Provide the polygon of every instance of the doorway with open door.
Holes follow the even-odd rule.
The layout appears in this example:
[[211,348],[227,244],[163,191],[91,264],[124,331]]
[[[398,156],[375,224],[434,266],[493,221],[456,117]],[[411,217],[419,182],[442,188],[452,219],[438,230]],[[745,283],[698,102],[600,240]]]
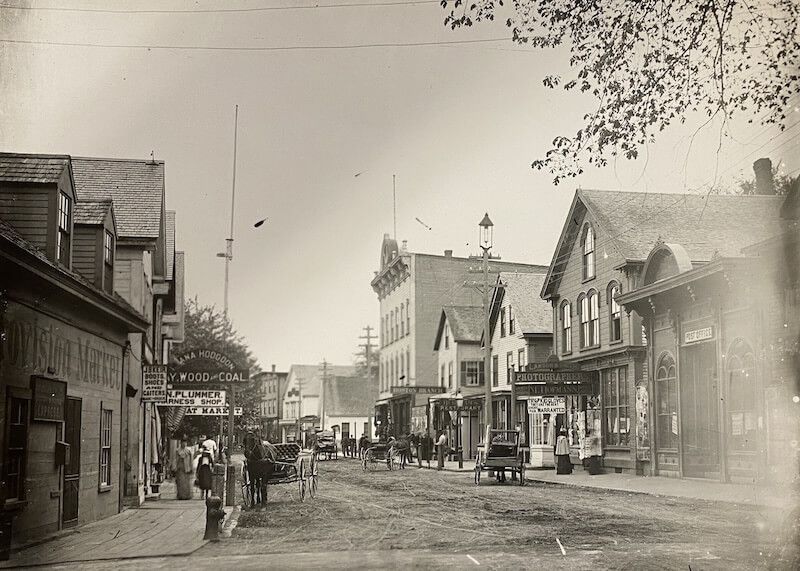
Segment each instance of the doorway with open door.
[[719,397],[716,345],[714,341],[710,341],[681,347],[680,362],[680,407],[682,442],[682,470],[685,477],[720,479],[720,457],[719,442],[720,436],[718,407]]
[[63,467],[62,500],[62,527],[67,528],[78,524],[79,515],[80,477],[81,437],[81,422],[82,400],[78,398],[67,397],[66,404],[64,430],[64,440],[69,446],[69,460]]

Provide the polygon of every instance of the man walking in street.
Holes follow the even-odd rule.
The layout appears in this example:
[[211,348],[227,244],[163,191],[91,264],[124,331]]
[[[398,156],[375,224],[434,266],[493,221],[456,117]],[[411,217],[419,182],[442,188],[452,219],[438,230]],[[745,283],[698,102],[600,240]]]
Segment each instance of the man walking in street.
[[448,441],[445,431],[441,431],[438,439],[436,444],[437,450],[437,470],[442,470],[444,467],[444,461],[447,443]]

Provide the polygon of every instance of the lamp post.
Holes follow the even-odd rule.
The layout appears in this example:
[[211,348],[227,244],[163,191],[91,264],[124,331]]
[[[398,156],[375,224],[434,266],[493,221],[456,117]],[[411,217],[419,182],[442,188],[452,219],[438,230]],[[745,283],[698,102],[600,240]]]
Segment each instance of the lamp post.
[[[489,280],[488,270],[489,252],[493,244],[493,224],[487,212],[479,224],[479,243],[482,250],[483,294],[484,329],[484,371],[485,393],[484,413],[485,431],[489,430],[492,425],[492,400],[490,376],[490,346],[491,342],[490,335]],[[488,442],[483,444],[488,447]]]
[[463,468],[463,454],[461,438],[461,413],[464,401],[461,391],[459,390],[456,396],[457,417],[456,418],[456,440],[457,446],[456,448],[458,456],[458,465],[459,469]]

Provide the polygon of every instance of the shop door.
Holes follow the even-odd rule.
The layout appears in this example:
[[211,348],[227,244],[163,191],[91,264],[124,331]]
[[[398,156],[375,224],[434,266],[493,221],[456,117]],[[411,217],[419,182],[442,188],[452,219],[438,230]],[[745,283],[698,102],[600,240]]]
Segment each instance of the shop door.
[[720,469],[719,458],[719,430],[718,407],[719,394],[716,364],[715,344],[711,342],[682,348],[679,375],[681,406],[682,457],[683,475],[688,477],[711,478],[718,478]]
[[77,524],[78,520],[80,482],[81,432],[81,412],[82,400],[74,398],[67,398],[66,403],[64,434],[64,440],[70,445],[70,460],[64,467],[63,476],[63,500],[62,523],[65,527]]

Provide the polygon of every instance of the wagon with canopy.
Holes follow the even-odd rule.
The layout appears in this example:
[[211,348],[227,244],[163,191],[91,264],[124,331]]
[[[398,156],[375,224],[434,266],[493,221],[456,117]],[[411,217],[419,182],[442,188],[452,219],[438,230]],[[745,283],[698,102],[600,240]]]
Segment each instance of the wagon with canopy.
[[245,460],[242,471],[242,494],[244,507],[249,508],[266,504],[268,499],[268,490],[270,486],[281,484],[297,484],[300,501],[304,501],[307,496],[313,499],[317,492],[319,473],[316,453],[304,454],[297,443],[285,443],[273,445],[267,442],[245,440]]
[[326,430],[322,430],[317,432],[315,436],[314,451],[321,460],[323,456],[328,460],[338,458],[338,454],[335,435],[334,431]]
[[525,468],[523,455],[520,451],[520,430],[507,430],[487,429],[483,447],[479,448],[474,471],[474,479],[476,486],[480,483],[482,471],[500,471],[518,475],[519,485],[524,485],[525,479]]

